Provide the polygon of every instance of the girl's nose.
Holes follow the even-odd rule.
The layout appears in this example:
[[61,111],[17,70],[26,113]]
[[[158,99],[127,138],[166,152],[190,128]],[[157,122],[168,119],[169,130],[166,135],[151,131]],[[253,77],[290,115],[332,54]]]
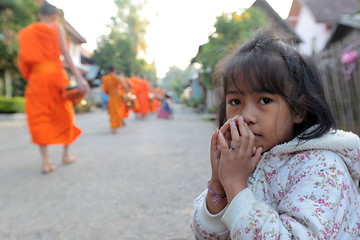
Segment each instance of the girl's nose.
[[252,107],[248,107],[246,108],[245,108],[243,112],[239,115],[242,115],[244,119],[244,121],[248,124],[252,124],[256,123],[256,115],[254,109]]

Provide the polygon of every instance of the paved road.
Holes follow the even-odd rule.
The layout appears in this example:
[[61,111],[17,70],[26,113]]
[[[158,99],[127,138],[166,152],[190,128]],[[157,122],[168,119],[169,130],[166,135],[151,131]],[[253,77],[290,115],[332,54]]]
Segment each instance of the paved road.
[[127,119],[127,124],[117,136],[109,133],[107,115],[99,111],[77,115],[77,124],[84,132],[72,147],[72,153],[78,156],[78,160],[70,165],[62,165],[60,161],[62,147],[58,146],[51,146],[50,154],[57,167],[56,171],[48,175],[40,174],[41,166],[37,147],[30,143],[29,136],[24,118],[19,117],[12,120],[0,119],[0,239],[39,240],[138,240],[183,240],[193,239],[189,224],[192,208],[192,201],[205,187],[210,174],[208,151],[210,137],[215,127],[212,121],[206,121],[207,116],[195,114],[193,111],[177,105],[174,120],[161,120],[152,115],[146,120]]

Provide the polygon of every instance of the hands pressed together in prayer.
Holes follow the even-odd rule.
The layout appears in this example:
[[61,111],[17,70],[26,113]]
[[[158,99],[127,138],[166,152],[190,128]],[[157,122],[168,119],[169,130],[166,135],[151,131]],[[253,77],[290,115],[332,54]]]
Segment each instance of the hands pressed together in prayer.
[[[236,117],[229,119],[220,129],[215,131],[211,139],[210,155],[212,171],[212,177],[210,181],[210,188],[218,194],[226,194],[227,198],[227,202],[229,202],[241,191],[247,187],[248,178],[255,169],[261,157],[262,147],[255,147],[255,136],[241,115]],[[227,204],[222,203],[218,208],[224,207]],[[212,212],[217,212],[216,210]]]

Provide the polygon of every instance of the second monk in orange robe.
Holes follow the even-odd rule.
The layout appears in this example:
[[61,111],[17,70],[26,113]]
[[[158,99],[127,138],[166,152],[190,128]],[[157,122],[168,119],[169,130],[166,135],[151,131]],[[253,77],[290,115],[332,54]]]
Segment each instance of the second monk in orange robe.
[[117,133],[118,128],[122,127],[124,115],[124,110],[125,106],[122,100],[122,95],[125,94],[125,88],[122,83],[120,79],[116,75],[114,67],[110,65],[109,69],[109,73],[101,78],[102,80],[102,88],[105,94],[109,95],[108,106],[108,112],[110,119],[110,125],[112,133]]

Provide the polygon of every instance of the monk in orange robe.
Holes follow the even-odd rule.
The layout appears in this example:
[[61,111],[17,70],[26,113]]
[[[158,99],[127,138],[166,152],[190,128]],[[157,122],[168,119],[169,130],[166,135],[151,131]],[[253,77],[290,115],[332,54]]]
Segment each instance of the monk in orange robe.
[[140,102],[139,104],[140,89],[141,81],[138,75],[136,73],[136,75],[131,77],[129,80],[130,83],[132,88],[131,87],[132,94],[136,96],[136,100],[138,104],[139,105],[131,110],[135,113],[135,117],[138,118],[140,113]]
[[141,79],[139,85],[139,97],[138,95],[139,103],[140,107],[139,108],[140,119],[145,119],[150,110],[150,106],[149,91],[149,86],[147,81],[143,79]]
[[116,74],[115,68],[111,65],[108,69],[109,73],[101,78],[102,82],[102,88],[105,93],[109,96],[108,105],[108,112],[110,119],[110,126],[112,133],[116,134],[118,130],[123,124],[124,103],[122,100],[122,97],[125,93],[126,86],[123,84]]
[[[122,90],[121,91],[121,95],[124,95],[131,91],[131,85],[128,81],[128,80],[123,72],[122,71],[119,75],[119,78],[123,86]],[[123,119],[123,124],[125,124],[124,118],[125,119],[129,117],[129,110],[127,106],[126,105],[125,101],[122,101],[122,108],[121,106]]]
[[61,54],[74,75],[77,82],[79,91],[83,94],[88,93],[89,87],[87,82],[75,67],[66,48],[61,27],[57,22],[58,18],[58,8],[46,2],[41,8],[39,14],[40,21],[29,25],[21,30],[18,37],[19,44],[18,67],[24,79],[28,81],[25,93],[26,101],[26,111],[28,124],[33,143],[39,145],[43,161],[42,172],[46,174],[52,172],[55,168],[49,158],[47,145],[52,144],[60,144],[64,145],[63,155],[62,159],[63,163],[70,163],[76,160],[74,156],[69,155],[69,145],[80,135],[81,130],[74,125],[74,112],[72,102],[63,97],[63,93],[70,81],[65,74],[60,58]]
[[149,106],[149,112],[157,112],[154,110],[156,106],[156,100],[154,91],[155,89],[153,84],[149,79],[145,77],[144,80],[147,82],[148,86],[149,91],[148,89]]

